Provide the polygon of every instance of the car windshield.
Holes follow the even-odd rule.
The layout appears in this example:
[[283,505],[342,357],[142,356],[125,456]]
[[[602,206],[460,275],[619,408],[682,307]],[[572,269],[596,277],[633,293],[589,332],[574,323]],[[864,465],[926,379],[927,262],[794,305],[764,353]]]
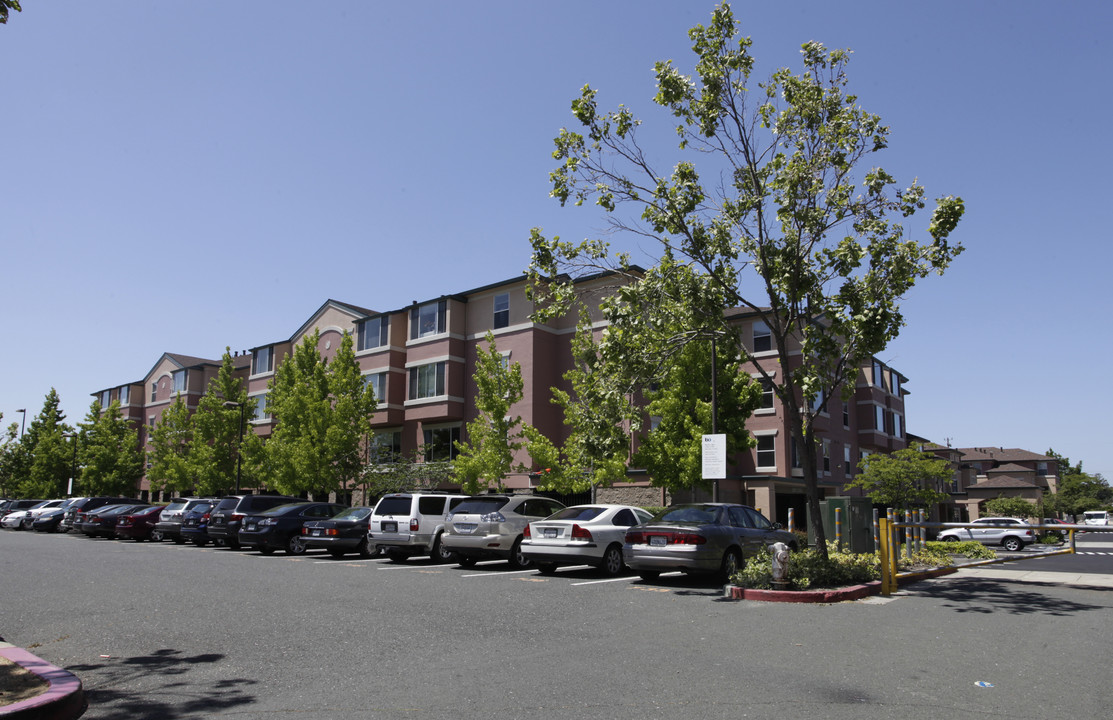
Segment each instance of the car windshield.
[[34,505],[30,508],[28,508],[32,510],[41,508],[46,507],[50,504],[51,501],[43,501]]
[[336,515],[331,519],[341,521],[345,520],[350,521],[358,521],[366,519],[371,513],[371,508],[367,507],[353,507],[347,509]]
[[381,499],[376,506],[374,511],[376,515],[409,515],[412,501],[412,496],[389,496]]
[[1107,513],[1104,511],[1088,511],[1083,513],[1086,519],[1102,519],[1106,517]]
[[682,505],[668,508],[653,519],[658,522],[677,522],[707,524],[714,523],[717,516],[718,507],[711,505]]
[[606,511],[606,508],[594,506],[573,506],[559,511],[548,518],[548,520],[571,520],[588,521],[594,519]]
[[495,512],[503,507],[509,502],[509,498],[503,497],[482,497],[480,498],[470,498],[460,503],[453,512],[457,514],[465,513],[478,514],[483,514]]

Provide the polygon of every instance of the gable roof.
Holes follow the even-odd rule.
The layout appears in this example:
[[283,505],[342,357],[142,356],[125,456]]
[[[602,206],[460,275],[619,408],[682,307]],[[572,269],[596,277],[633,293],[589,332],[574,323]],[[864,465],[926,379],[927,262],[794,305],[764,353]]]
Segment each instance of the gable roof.
[[1004,489],[1009,488],[1018,489],[1033,489],[1038,487],[1035,483],[1015,477],[1005,475],[985,479],[967,487],[968,490],[973,489]]

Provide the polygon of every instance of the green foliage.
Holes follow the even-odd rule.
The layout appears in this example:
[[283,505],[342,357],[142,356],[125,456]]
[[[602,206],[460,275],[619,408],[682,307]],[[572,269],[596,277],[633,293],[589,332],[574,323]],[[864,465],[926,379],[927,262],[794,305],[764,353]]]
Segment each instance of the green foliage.
[[267,474],[263,480],[280,492],[288,494],[312,493],[322,494],[349,489],[359,478],[363,468],[362,453],[363,444],[370,435],[369,417],[376,409],[373,388],[363,383],[355,357],[351,335],[346,332],[331,363],[326,361],[318,351],[319,331],[315,331],[294,348],[294,353],[279,366],[269,386],[268,407],[275,421],[275,429],[265,447],[266,457],[253,465],[256,471]]
[[[248,434],[255,437],[246,423],[254,416],[255,400],[248,397],[243,380],[235,375],[235,368],[230,348],[226,348],[218,374],[212,378],[192,417],[193,439],[190,450],[190,461],[195,471],[197,493],[205,496],[225,494],[234,488],[242,432],[245,455],[258,447],[258,443],[250,443]],[[241,483],[241,487],[253,487],[255,482]],[[247,460],[246,466],[252,467],[251,460]],[[240,406],[230,406],[225,403],[235,403]]]
[[984,501],[984,509],[983,516],[996,517],[1010,517],[1024,519],[1035,516],[1037,509],[1035,505],[1020,497],[1000,497]]
[[973,559],[992,559],[996,557],[996,553],[990,548],[976,541],[930,541],[925,544],[925,550],[933,555],[939,556],[948,555],[957,555]]
[[413,457],[397,457],[388,462],[366,465],[363,469],[358,483],[365,488],[367,498],[373,499],[389,493],[435,490],[456,482],[456,472],[453,462],[426,462],[419,459],[420,452]]
[[[17,459],[21,449],[18,441],[19,425],[13,421],[0,435],[0,497],[10,497],[15,485]],[[0,413],[0,421],[4,415]]]
[[152,493],[162,491],[175,495],[191,492],[196,484],[196,471],[190,455],[193,442],[193,425],[189,410],[179,393],[173,401],[162,413],[157,423],[149,432],[148,443],[149,447],[147,477]]
[[467,424],[467,440],[455,442],[458,454],[455,460],[456,475],[464,493],[475,494],[495,484],[501,491],[505,476],[513,471],[524,472],[525,466],[514,461],[514,454],[523,447],[525,438],[520,416],[511,415],[512,407],[521,401],[524,392],[520,363],[509,364],[498,350],[493,334],[488,332],[486,338],[487,350],[478,349],[474,377],[477,387],[475,402],[477,417]]
[[[1113,490],[1101,474],[1090,474],[1081,471],[1081,462],[1077,466],[1069,468],[1069,474],[1061,474],[1057,492],[1044,497],[1045,510],[1049,513],[1059,513],[1074,517],[1080,515],[1086,511],[1104,509],[1113,504]],[[1065,463],[1069,466],[1069,460],[1064,459]]]
[[15,488],[17,496],[28,498],[54,498],[64,496],[73,467],[73,446],[64,436],[72,433],[73,429],[64,422],[65,416],[60,410],[60,399],[55,389],[51,388],[45,398],[42,410],[32,421],[20,442],[20,448],[15,458],[16,477]]
[[136,428],[122,415],[118,401],[114,401],[103,411],[99,401],[93,401],[84,423],[80,424],[80,433],[77,439],[80,462],[82,469],[79,478],[75,478],[74,494],[89,495],[109,495],[128,497],[137,495],[138,483],[144,472],[144,455]]
[[[682,300],[703,313],[711,308],[721,325],[723,307],[748,308],[769,326],[779,362],[776,388],[800,451],[805,485],[817,536],[823,538],[818,502],[817,445],[811,422],[826,406],[816,399],[852,394],[859,366],[886,347],[904,324],[899,302],[920,278],[944,271],[963,248],[948,241],[964,211],[963,200],[949,196],[937,200],[924,243],[913,239],[903,224],[925,205],[925,190],[915,182],[903,189],[869,157],[887,146],[888,128],[850,93],[846,68],[850,54],[811,41],[802,46],[804,70],[798,75],[786,68],[775,71],[768,82],[749,85],[751,39],[740,36],[729,4],[715,8],[709,25],[691,28],[696,78],[681,73],[670,61],[657,63],[656,103],[671,114],[684,157],[669,175],[659,174],[636,140],[639,122],[626,107],[607,113],[597,107],[596,91],[586,85],[571,106],[579,131],[563,129],[555,140],[552,195],[563,204],[593,200],[608,216],[612,228],[660,245],[661,261],[648,273],[658,281],[624,287],[607,319],[615,323],[615,315],[646,318],[630,328],[647,331],[670,325],[680,301],[654,304],[655,290],[687,291]],[[577,244],[546,238],[534,228],[531,297],[543,306],[539,318],[561,315],[573,306],[577,277],[605,270],[636,276],[626,253],[611,255],[609,243],[590,239]],[[646,356],[635,350],[621,360],[637,368]],[[603,415],[603,424],[611,430],[619,413]],[[623,338],[620,347],[637,349],[637,338]],[[706,168],[706,184],[689,152]],[[707,324],[680,326],[703,331]],[[612,361],[600,349],[601,365]]]
[[844,487],[863,489],[873,503],[894,508],[902,512],[915,508],[920,508],[946,500],[948,495],[938,489],[953,476],[948,462],[928,455],[920,450],[908,448],[888,454],[872,454],[858,462],[861,473]]
[[[877,553],[855,553],[839,550],[834,542],[830,542],[825,556],[814,548],[808,548],[791,553],[785,578],[791,590],[802,590],[839,587],[861,584],[880,579],[880,561]],[[733,578],[734,584],[747,588],[770,589],[772,581],[771,557],[767,552],[749,557],[743,568]]]
[[6,24],[8,20],[10,9],[21,13],[21,8],[19,0],[0,0],[0,24]]

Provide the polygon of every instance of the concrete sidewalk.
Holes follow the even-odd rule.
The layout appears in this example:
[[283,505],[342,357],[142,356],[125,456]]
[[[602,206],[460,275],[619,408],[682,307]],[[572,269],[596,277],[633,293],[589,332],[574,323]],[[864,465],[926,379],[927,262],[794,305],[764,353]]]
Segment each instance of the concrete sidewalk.
[[1113,588],[1113,575],[1092,573],[1057,572],[1018,570],[1005,568],[999,565],[966,568],[959,568],[950,578],[974,577],[1002,579],[1023,582],[1032,582],[1069,585],[1083,587]]
[[35,697],[0,708],[0,718],[7,720],[31,720],[68,720],[79,717],[85,712],[87,705],[81,681],[76,676],[33,655],[28,651],[0,640],[0,656],[12,661],[45,680],[49,686],[45,692]]

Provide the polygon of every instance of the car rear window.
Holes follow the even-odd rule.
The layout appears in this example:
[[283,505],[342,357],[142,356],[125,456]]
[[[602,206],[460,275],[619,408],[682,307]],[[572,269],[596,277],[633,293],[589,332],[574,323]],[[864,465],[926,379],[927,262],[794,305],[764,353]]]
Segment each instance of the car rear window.
[[353,507],[345,510],[334,516],[332,519],[337,520],[358,521],[366,519],[371,513],[373,509],[366,507]]
[[586,521],[594,519],[604,512],[605,508],[600,507],[582,506],[577,506],[563,509],[547,519],[554,520],[575,520]]
[[509,502],[509,498],[503,497],[487,497],[485,498],[470,498],[460,503],[456,508],[454,512],[459,513],[476,513],[481,514],[490,513],[499,510]]
[[186,501],[177,501],[169,503],[167,506],[165,506],[164,510],[169,511],[176,511],[181,510],[186,507],[187,503]]
[[409,515],[412,501],[412,496],[389,496],[381,499],[375,508],[374,513],[377,515]]
[[708,506],[680,506],[667,509],[656,518],[658,521],[669,522],[714,523],[717,513],[715,508]]

